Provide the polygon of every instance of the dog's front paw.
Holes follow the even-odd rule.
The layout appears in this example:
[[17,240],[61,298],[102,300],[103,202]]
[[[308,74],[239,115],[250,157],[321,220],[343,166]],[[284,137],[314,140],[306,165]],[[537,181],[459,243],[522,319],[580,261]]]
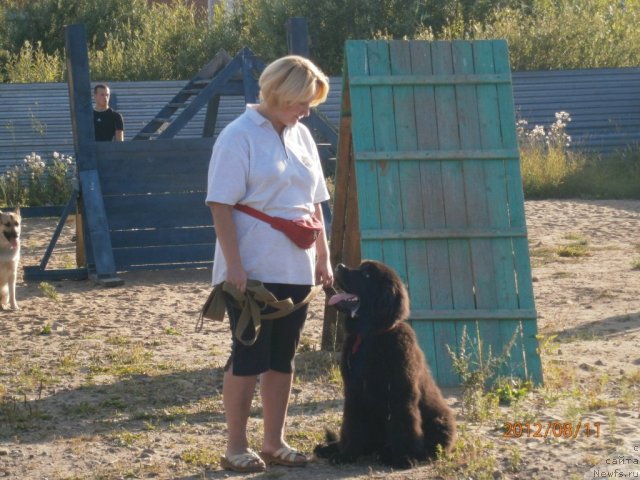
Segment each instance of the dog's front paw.
[[11,305],[10,309],[14,311],[20,310],[20,309],[17,303]]
[[379,452],[378,456],[378,460],[383,464],[398,469],[409,469],[415,467],[418,463],[416,459],[409,456],[410,455],[395,454],[391,449],[387,448]]
[[356,456],[348,453],[342,452],[340,452],[335,454],[330,457],[330,461],[332,464],[339,465],[344,464],[351,463],[355,462],[356,458]]
[[338,442],[327,442],[329,443],[318,444],[314,449],[314,453],[317,457],[329,459],[335,455],[339,453],[339,446]]

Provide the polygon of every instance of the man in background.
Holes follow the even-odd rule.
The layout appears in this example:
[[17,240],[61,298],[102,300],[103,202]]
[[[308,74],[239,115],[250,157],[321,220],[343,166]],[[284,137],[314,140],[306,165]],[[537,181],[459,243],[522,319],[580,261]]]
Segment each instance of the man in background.
[[95,141],[124,141],[124,123],[122,115],[109,107],[110,90],[109,87],[103,84],[99,84],[94,87],[94,94],[95,104],[93,113],[95,137]]

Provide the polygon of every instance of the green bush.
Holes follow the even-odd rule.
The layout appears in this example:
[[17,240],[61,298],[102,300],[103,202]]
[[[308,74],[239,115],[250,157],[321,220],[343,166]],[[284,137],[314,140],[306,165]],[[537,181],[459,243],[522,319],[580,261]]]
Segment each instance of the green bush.
[[33,152],[23,159],[23,163],[13,167],[0,177],[0,200],[3,206],[36,206],[65,204],[69,200],[73,187],[75,172],[75,164],[72,157],[54,152],[48,160]]
[[28,41],[26,41],[18,54],[14,54],[8,53],[6,62],[5,71],[9,81],[13,83],[52,82],[60,82],[64,80],[65,76],[65,66],[64,61],[57,52],[49,54],[44,51],[40,42],[35,47]]
[[521,171],[525,198],[640,198],[640,150],[635,149],[604,156],[573,151],[569,147],[572,139],[566,134],[566,126],[571,119],[567,112],[558,112],[554,123],[547,127],[538,125],[529,130],[526,120],[520,120],[516,127],[520,148]]
[[[330,75],[341,75],[345,39],[391,38],[468,39],[505,38],[509,41],[512,69],[518,70],[635,66],[640,63],[640,0],[628,0],[612,3],[606,0],[578,0],[571,2],[551,2],[547,0],[455,0],[444,2],[436,0],[354,0],[347,2],[336,0],[234,0],[232,9],[227,9],[225,1],[216,6],[211,25],[206,13],[180,0],[167,4],[149,4],[144,0],[6,0],[0,7],[0,76],[7,81],[49,81],[55,77],[32,55],[40,48],[57,73],[62,67],[65,24],[81,23],[86,25],[91,60],[92,78],[111,81],[134,80],[188,79],[222,48],[233,54],[246,45],[267,62],[287,52],[286,23],[290,17],[301,16],[308,19],[311,57]],[[26,66],[32,66],[33,74],[25,74]],[[26,45],[35,46],[31,50],[23,51]]]
[[640,0],[627,0],[623,2],[611,2],[607,0],[589,0],[553,2],[546,0],[532,0],[530,8],[497,10],[493,20],[483,25],[477,23],[470,33],[470,38],[506,38],[509,44],[512,70],[532,70],[591,68],[636,66],[640,64]]

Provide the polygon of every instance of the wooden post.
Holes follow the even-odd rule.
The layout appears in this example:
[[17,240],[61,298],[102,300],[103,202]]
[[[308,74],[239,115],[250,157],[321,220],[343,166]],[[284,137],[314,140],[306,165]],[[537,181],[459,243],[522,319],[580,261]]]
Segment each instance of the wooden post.
[[309,57],[309,38],[307,20],[303,17],[293,17],[288,20],[286,25],[287,29],[287,40],[288,52],[291,54]]
[[84,204],[85,220],[95,261],[97,281],[109,286],[119,285],[123,283],[117,276],[108,226],[97,168],[97,160],[95,150],[95,140],[88,55],[84,25],[70,25],[65,28],[65,46],[67,61],[68,84],[72,127],[77,168],[80,184],[81,200]]

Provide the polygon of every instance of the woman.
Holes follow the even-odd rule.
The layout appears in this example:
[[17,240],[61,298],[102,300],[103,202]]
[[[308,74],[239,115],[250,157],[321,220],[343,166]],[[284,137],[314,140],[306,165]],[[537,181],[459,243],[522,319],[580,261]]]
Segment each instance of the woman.
[[[233,208],[238,202],[272,216],[293,219],[314,216],[323,222],[320,203],[329,198],[316,147],[309,130],[298,121],[309,114],[310,108],[325,101],[329,88],[327,77],[310,60],[297,56],[286,56],[275,61],[266,67],[259,79],[260,101],[259,105],[247,105],[245,112],[221,132],[214,146],[209,168],[207,202],[211,209],[217,238],[213,272],[213,285],[225,282],[245,293],[248,279],[258,280],[279,299],[291,298],[296,304],[308,295],[313,284],[332,285],[333,278],[324,230],[310,249],[301,249],[284,234],[263,221]],[[263,320],[255,343],[247,347],[233,335],[232,350],[224,373],[223,396],[228,433],[226,452],[220,462],[224,468],[241,472],[264,471],[267,464],[305,466],[308,460],[305,455],[292,449],[285,441],[284,430],[293,375],[293,360],[306,317],[308,304],[278,320]],[[246,430],[253,394],[259,376],[263,412],[264,435],[260,455],[249,448]],[[240,313],[227,302],[227,311],[233,332]]]

